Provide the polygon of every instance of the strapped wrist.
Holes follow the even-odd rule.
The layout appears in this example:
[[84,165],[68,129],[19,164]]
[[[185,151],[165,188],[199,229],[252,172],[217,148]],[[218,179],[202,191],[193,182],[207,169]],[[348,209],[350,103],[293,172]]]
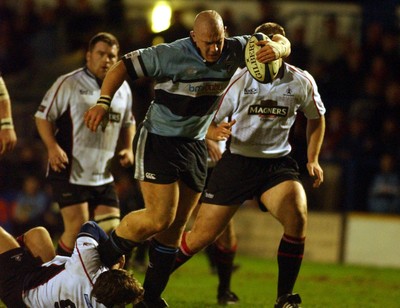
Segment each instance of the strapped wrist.
[[0,119],[0,130],[10,129],[14,129],[13,121],[11,117],[7,117],[7,118]]
[[111,104],[111,100],[112,100],[111,96],[105,95],[101,95],[99,99],[97,101],[96,105],[98,105],[105,109],[107,112],[109,109]]

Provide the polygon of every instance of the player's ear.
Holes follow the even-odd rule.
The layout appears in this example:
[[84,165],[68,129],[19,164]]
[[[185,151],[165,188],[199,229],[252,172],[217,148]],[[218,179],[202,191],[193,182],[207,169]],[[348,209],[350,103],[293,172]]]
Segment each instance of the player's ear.
[[195,33],[192,29],[190,32],[190,35],[193,41],[197,41],[195,39]]
[[86,60],[87,63],[90,59],[91,54],[89,50],[88,52],[87,50],[85,58]]

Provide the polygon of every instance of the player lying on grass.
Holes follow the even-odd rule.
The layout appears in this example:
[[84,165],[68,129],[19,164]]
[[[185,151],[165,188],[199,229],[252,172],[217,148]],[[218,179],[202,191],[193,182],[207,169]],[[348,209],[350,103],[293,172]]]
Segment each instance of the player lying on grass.
[[98,244],[108,238],[106,234],[95,222],[89,221],[83,225],[77,239],[72,257],[56,256],[53,244],[48,231],[42,227],[35,227],[16,239],[0,226],[0,264],[2,271],[0,278],[0,299],[9,307],[16,308],[25,307],[118,307],[141,300],[144,291],[140,283],[131,275],[123,269],[124,257],[110,269],[106,267],[101,263],[97,249]]
[[[304,189],[299,179],[299,169],[296,161],[290,157],[291,147],[289,140],[290,131],[295,121],[298,112],[303,112],[307,119],[307,168],[310,175],[315,178],[314,187],[318,187],[323,181],[323,172],[318,160],[325,129],[325,108],[320,96],[314,79],[309,73],[287,63],[281,62],[278,73],[271,82],[261,83],[255,80],[245,67],[232,77],[231,82],[221,99],[220,106],[206,136],[214,140],[221,140],[221,133],[230,135],[229,147],[215,166],[202,199],[202,203],[191,231],[184,235],[175,267],[180,266],[192,256],[215,241],[225,229],[236,212],[245,201],[255,198],[283,225],[283,233],[278,250],[278,277],[277,296],[275,307],[299,307],[301,300],[299,294],[293,294],[293,290],[302,262],[306,234],[307,216],[307,201]],[[274,23],[266,23],[257,28],[255,32],[261,32],[270,37],[278,33],[285,36],[284,28]],[[225,258],[226,263],[233,264],[233,253],[229,258]],[[218,125],[227,117],[232,121]]]

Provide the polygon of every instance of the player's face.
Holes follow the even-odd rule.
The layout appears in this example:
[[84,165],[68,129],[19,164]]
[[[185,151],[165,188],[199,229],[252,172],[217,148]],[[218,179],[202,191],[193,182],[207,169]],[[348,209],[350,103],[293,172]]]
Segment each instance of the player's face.
[[106,74],[110,67],[116,63],[118,59],[118,47],[115,45],[111,46],[104,42],[99,41],[94,47],[92,51],[88,51],[86,55],[86,63],[89,70],[99,79],[103,80]]
[[225,33],[225,29],[222,28],[218,30],[216,29],[212,31],[210,30],[203,31],[197,32],[192,31],[191,36],[200,52],[202,57],[208,62],[212,63],[218,61],[221,55],[224,43]]

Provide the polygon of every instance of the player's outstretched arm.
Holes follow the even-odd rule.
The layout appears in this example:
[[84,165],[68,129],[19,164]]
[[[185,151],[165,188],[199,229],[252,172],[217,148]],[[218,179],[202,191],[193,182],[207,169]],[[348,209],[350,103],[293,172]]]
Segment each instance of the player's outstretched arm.
[[289,40],[284,36],[280,34],[275,34],[272,38],[272,40],[266,41],[260,41],[255,44],[263,46],[256,54],[257,58],[257,61],[264,63],[270,62],[276,60],[280,58],[284,58],[290,55],[291,49],[291,44]]
[[120,60],[108,71],[102,85],[101,90],[101,95],[96,104],[87,111],[85,112],[84,119],[86,125],[91,131],[96,132],[99,125],[101,124],[103,129],[104,130],[108,120],[105,116],[108,115],[108,111],[110,107],[112,99],[115,93],[119,88],[127,77],[127,71],[124,63]]

